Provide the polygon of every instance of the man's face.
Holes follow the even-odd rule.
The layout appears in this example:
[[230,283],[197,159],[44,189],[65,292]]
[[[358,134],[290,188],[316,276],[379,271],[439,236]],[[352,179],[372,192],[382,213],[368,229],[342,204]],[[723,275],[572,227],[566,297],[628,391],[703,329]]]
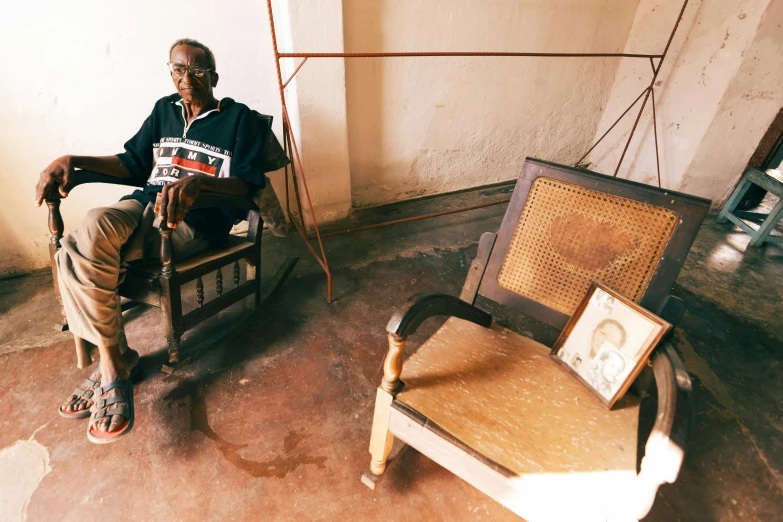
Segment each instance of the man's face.
[[[212,93],[213,87],[217,85],[218,76],[216,72],[210,70],[200,78],[196,76],[188,69],[185,74],[179,75],[172,73],[172,79],[178,93],[186,103],[195,102],[207,102],[213,98]],[[186,66],[198,66],[206,70],[210,68],[205,54],[202,49],[185,44],[181,44],[172,49],[170,57],[171,63]]]

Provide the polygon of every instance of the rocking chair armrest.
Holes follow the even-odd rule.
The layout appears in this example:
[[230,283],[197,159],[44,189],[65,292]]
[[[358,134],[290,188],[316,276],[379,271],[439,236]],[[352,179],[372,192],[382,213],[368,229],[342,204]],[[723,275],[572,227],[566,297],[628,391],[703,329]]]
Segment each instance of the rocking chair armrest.
[[[192,208],[228,207],[243,210],[257,210],[258,208],[251,197],[247,196],[235,196],[211,192],[202,192],[198,197]],[[65,190],[69,192],[77,186],[89,183],[102,183],[135,187],[143,187],[144,182],[140,183],[133,181],[129,178],[120,178],[87,170],[76,170]],[[47,201],[63,199],[55,186],[46,196]]]
[[653,355],[652,363],[658,394],[658,405],[655,423],[646,445],[637,484],[637,519],[645,517],[652,506],[659,486],[665,483],[672,483],[676,480],[683,461],[686,444],[692,421],[691,380],[682,361],[668,342]]
[[401,338],[405,338],[411,334],[427,319],[434,316],[443,315],[455,317],[470,321],[484,327],[489,327],[492,321],[492,316],[476,307],[456,297],[445,294],[416,294],[408,299],[393,315],[387,325],[387,332]]
[[491,315],[456,297],[444,294],[416,294],[394,313],[387,326],[389,348],[383,364],[384,375],[380,386],[381,390],[392,396],[396,395],[402,388],[403,384],[400,378],[402,370],[402,358],[407,336],[415,332],[419,325],[430,317],[438,315],[445,315],[459,318],[470,321],[484,327],[490,327],[492,320]]
[[[60,243],[64,230],[64,225],[60,209],[60,202],[63,199],[56,186],[50,189],[45,195],[45,201],[48,208],[48,224],[51,235],[50,242],[50,251],[54,252],[60,247]],[[120,178],[87,170],[76,170],[66,188],[67,193],[77,186],[89,183],[101,183],[130,186],[141,186],[127,178]]]
[[[127,178],[121,178],[87,170],[76,170],[67,186],[65,188],[67,192],[80,185],[91,183],[102,183],[135,187],[140,187],[144,185]],[[62,199],[57,187],[53,187],[46,195],[45,200],[50,201],[58,200]]]
[[[203,191],[198,196],[196,200],[189,210],[218,207],[229,208],[247,211],[258,211],[258,207],[250,196],[237,196],[207,191]],[[173,263],[174,257],[174,251],[171,237],[173,229],[169,228],[167,224],[159,220],[157,216],[153,223],[153,227],[158,229],[161,237],[160,253],[161,275],[165,278],[171,278],[175,271]]]

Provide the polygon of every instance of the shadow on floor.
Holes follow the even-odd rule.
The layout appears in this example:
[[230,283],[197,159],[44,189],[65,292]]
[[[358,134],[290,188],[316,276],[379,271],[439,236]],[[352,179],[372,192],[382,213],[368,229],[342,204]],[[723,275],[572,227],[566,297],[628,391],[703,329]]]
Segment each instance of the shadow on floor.
[[[28,439],[43,447],[45,455],[38,458],[47,471],[32,487],[26,513],[29,520],[79,520],[105,518],[123,520],[289,520],[293,519],[352,520],[399,518],[418,520],[519,520],[514,515],[414,450],[403,450],[374,492],[358,481],[369,462],[367,448],[374,396],[386,347],[385,324],[396,307],[416,292],[458,293],[482,231],[498,229],[504,208],[493,208],[329,239],[337,301],[326,303],[326,280],[311,262],[303,260],[281,294],[247,326],[224,334],[246,316],[240,305],[191,332],[182,346],[221,339],[184,368],[169,376],[158,371],[166,353],[157,310],[135,309],[125,315],[130,343],[145,355],[146,368],[136,388],[137,418],[133,433],[120,443],[101,447],[85,440],[86,423],[61,419],[54,410],[85,373],[74,368],[73,347],[67,335],[52,335],[42,319],[56,312],[49,275],[42,273],[18,280],[0,281],[0,332],[20,331],[0,359],[5,372],[0,390],[0,449]],[[779,379],[783,347],[780,325],[782,265],[778,246],[745,253],[736,230],[710,222],[703,228],[673,293],[683,298],[689,310],[673,341],[694,380],[695,422],[684,467],[676,484],[662,488],[648,521],[775,520],[783,511],[783,385]],[[482,301],[501,323],[549,345],[558,332]],[[304,253],[300,238],[266,240],[266,262],[272,267],[289,255]],[[408,353],[436,329],[441,320],[429,320],[407,346]],[[34,310],[37,324],[26,323]]]

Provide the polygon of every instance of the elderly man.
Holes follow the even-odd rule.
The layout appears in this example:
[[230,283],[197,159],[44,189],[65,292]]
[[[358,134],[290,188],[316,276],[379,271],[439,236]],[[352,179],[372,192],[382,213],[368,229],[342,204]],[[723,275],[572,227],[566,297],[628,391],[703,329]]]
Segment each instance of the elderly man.
[[111,206],[90,210],[79,228],[62,240],[57,259],[60,290],[70,329],[78,342],[88,342],[98,347],[100,358],[99,366],[59,408],[59,414],[70,419],[90,416],[88,439],[96,443],[113,442],[130,431],[134,421],[132,375],[139,367],[139,354],[128,347],[123,328],[118,290],[125,262],[153,258],[158,251],[159,234],[151,229],[156,197],[160,196],[160,215],[174,231],[172,237],[175,252],[180,256],[189,255],[227,237],[233,222],[231,210],[211,209],[188,210],[202,190],[242,196],[264,185],[263,163],[264,157],[262,120],[248,107],[229,98],[216,99],[212,92],[219,79],[213,54],[205,45],[190,39],[180,39],[170,48],[169,68],[177,93],[159,100],[137,134],[125,144],[125,152],[114,156],[64,156],[55,160],[40,174],[35,201],[40,206],[48,190],[58,190],[65,197],[67,184],[76,167],[145,183],[145,187]]

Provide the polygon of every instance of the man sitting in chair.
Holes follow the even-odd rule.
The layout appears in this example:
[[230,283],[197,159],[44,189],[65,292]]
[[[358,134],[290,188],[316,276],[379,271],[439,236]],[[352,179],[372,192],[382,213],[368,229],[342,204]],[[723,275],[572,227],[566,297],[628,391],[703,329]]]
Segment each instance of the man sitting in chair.
[[215,242],[226,239],[234,221],[232,211],[216,208],[188,211],[202,190],[244,197],[264,185],[264,141],[258,137],[267,135],[260,117],[245,105],[228,98],[217,100],[212,93],[219,80],[214,55],[205,45],[190,39],[180,39],[170,48],[169,70],[178,93],[159,100],[137,134],[125,144],[125,152],[114,156],[64,156],[53,161],[41,174],[36,190],[36,202],[39,207],[50,190],[57,190],[65,198],[69,181],[76,167],[147,184],[112,206],[90,210],[78,229],[62,239],[56,259],[60,291],[69,327],[78,342],[87,342],[97,346],[100,356],[99,366],[59,408],[59,414],[70,419],[90,416],[88,439],[96,443],[111,442],[128,433],[133,425],[133,402],[131,376],[138,370],[139,353],[128,348],[123,328],[118,287],[124,275],[123,264],[136,260],[158,258],[160,235],[153,227],[156,197],[160,197],[160,218],[173,230],[172,243],[176,257],[187,257]]

